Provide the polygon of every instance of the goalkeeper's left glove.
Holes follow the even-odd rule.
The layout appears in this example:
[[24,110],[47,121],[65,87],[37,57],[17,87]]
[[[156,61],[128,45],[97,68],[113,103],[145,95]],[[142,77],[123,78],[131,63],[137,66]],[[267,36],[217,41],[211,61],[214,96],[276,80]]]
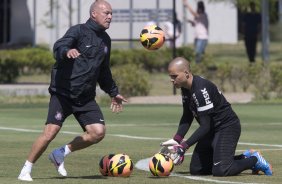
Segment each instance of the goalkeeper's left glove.
[[[172,149],[174,145],[179,145],[179,142],[177,142],[182,140],[182,138],[178,138],[179,137],[181,136],[176,137],[175,135],[174,138],[168,140],[161,143],[160,146],[162,146],[162,147],[159,152],[160,153],[164,154],[170,157],[171,154],[173,150]],[[174,139],[175,137],[177,138],[179,139]]]
[[184,160],[185,149],[184,148],[182,145],[175,145],[171,147],[173,148],[172,149],[174,153],[171,154],[171,159],[172,159],[174,164],[177,165],[183,164],[182,163]]

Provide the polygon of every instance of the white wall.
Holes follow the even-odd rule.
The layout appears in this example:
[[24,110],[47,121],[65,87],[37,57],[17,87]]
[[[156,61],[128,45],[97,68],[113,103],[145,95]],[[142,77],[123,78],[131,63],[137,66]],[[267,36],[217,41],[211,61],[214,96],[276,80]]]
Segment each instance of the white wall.
[[237,43],[238,39],[237,30],[237,11],[235,7],[231,4],[225,3],[227,2],[223,2],[221,3],[210,3],[206,5],[206,10],[209,16],[209,24],[210,22],[209,33],[210,36],[209,41],[211,43]]

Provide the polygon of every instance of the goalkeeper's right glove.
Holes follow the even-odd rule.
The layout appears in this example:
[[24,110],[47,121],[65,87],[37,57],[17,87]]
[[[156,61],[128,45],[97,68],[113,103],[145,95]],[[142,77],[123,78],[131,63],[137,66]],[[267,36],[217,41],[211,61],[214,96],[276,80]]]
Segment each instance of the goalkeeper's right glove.
[[177,134],[175,134],[173,138],[161,143],[160,146],[171,146],[180,144],[183,140],[183,137]]

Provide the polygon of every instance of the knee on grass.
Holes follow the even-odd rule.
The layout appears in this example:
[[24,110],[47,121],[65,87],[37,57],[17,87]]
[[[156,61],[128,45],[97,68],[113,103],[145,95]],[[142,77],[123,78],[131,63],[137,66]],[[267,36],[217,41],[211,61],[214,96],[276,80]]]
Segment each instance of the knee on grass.
[[227,170],[222,167],[214,167],[212,171],[212,175],[215,176],[219,177],[226,176],[227,176]]
[[193,175],[211,175],[212,173],[211,168],[201,168],[193,166],[190,166],[190,174]]

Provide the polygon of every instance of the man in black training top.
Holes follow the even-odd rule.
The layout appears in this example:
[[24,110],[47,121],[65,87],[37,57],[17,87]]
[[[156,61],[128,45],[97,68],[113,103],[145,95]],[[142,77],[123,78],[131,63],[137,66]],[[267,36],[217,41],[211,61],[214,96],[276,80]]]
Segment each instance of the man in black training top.
[[101,141],[105,135],[105,124],[103,115],[98,105],[95,100],[96,83],[98,82],[100,86],[105,92],[109,94],[112,99],[111,108],[113,112],[120,112],[122,109],[122,102],[127,100],[120,95],[117,87],[112,78],[109,61],[110,60],[111,40],[105,30],[109,28],[112,18],[112,9],[110,4],[103,0],[97,0],[90,6],[90,17],[85,24],[79,24],[70,28],[63,37],[56,42],[53,49],[56,62],[52,68],[51,79],[51,83],[49,89],[51,95],[47,120],[43,133],[37,139],[34,143],[23,168],[18,178],[19,180],[32,181],[31,174],[32,166],[47,148],[49,144],[56,136],[60,130],[64,121],[69,115],[73,114],[85,133],[75,138],[69,143],[61,147],[54,150],[48,157],[54,165],[56,169],[61,176],[68,176],[64,166],[64,158],[70,153],[88,147]]
[[[171,61],[168,67],[168,70],[171,81],[176,88],[181,88],[183,105],[183,113],[176,133],[172,139],[161,143],[161,146],[168,146],[172,153],[171,157],[176,165],[182,163],[184,159],[184,154],[193,144],[197,143],[192,156],[190,166],[190,173],[193,175],[208,175],[212,174],[214,176],[231,176],[236,175],[247,169],[252,169],[254,173],[258,173],[258,171],[262,171],[267,175],[272,175],[272,169],[270,164],[261,156],[259,152],[252,150],[247,150],[241,155],[235,156],[235,152],[241,131],[240,120],[232,109],[230,104],[228,103],[223,95],[213,83],[199,76],[191,74],[189,61],[181,57],[178,57]],[[199,122],[199,126],[193,134],[185,141],[183,139],[189,129],[194,118]]]

